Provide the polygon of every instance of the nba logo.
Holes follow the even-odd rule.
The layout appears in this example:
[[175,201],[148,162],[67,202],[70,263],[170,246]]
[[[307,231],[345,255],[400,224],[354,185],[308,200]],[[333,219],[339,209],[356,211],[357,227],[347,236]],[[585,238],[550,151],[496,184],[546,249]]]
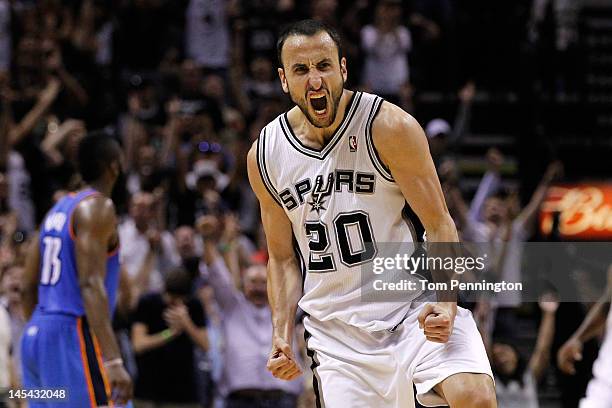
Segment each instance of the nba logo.
[[357,141],[356,136],[349,136],[349,144],[350,152],[356,152],[357,148]]

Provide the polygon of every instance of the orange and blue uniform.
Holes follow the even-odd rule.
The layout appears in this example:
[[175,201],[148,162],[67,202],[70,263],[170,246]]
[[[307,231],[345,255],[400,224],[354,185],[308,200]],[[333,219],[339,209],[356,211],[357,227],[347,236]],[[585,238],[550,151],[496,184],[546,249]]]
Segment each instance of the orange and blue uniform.
[[[24,387],[28,389],[66,389],[66,398],[62,401],[30,401],[30,407],[93,407],[112,406],[110,399],[110,388],[106,378],[98,343],[88,325],[81,295],[77,270],[72,214],[81,201],[100,193],[90,188],[63,198],[48,212],[40,228],[40,255],[38,297],[38,304],[32,318],[24,330],[22,341],[22,363]],[[105,284],[111,317],[114,309],[119,281],[119,252],[118,247],[107,256]]]

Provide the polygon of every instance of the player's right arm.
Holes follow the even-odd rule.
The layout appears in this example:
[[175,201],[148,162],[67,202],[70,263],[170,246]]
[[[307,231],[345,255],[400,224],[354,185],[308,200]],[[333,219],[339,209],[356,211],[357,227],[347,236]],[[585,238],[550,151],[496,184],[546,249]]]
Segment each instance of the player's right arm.
[[109,244],[115,235],[117,221],[113,204],[109,198],[95,196],[80,203],[74,211],[73,226],[76,232],[75,245],[77,268],[82,299],[88,323],[99,343],[104,361],[111,363],[105,366],[110,383],[117,398],[118,403],[123,404],[131,398],[132,388],[131,380],[121,362],[121,354],[112,328],[107,295],[104,282],[106,271],[107,253],[109,248]]
[[257,160],[257,143],[253,143],[247,157],[247,164],[249,181],[260,203],[262,221],[266,237],[269,256],[267,270],[268,274],[267,291],[272,314],[273,328],[273,342],[268,364],[268,368],[275,377],[286,380],[292,380],[301,374],[301,369],[292,350],[294,334],[295,316],[298,302],[302,293],[302,279],[293,247],[293,235],[291,223],[281,206],[275,201],[265,187],[260,175]]

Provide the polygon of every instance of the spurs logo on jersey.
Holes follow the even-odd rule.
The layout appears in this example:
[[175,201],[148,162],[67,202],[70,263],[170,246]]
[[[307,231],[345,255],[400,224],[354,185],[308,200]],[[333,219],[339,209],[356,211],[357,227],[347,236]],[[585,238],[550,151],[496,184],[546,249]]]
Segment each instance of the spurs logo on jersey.
[[407,243],[419,240],[423,232],[420,223],[412,223],[407,214],[411,213],[399,188],[388,170],[381,161],[372,142],[372,124],[383,102],[381,98],[371,94],[355,92],[347,106],[342,122],[325,147],[319,150],[304,145],[294,134],[285,113],[276,118],[263,129],[258,140],[258,164],[262,179],[270,194],[284,210],[291,222],[298,254],[304,275],[304,294],[299,304],[302,309],[319,320],[337,319],[372,331],[393,327],[402,319],[409,307],[411,298],[402,303],[383,302],[367,303],[361,301],[361,266],[371,261],[379,251],[377,243]]
[[329,173],[327,183],[325,188],[323,188],[323,175],[318,175],[315,183],[315,187],[311,194],[312,199],[309,203],[311,206],[311,211],[315,211],[319,215],[321,210],[326,210],[326,208],[322,205],[326,203],[324,200],[331,195],[333,187],[333,179],[334,181],[333,173]]
[[292,186],[284,189],[278,194],[284,207],[289,211],[294,210],[304,203],[304,197],[310,193],[311,201],[307,203],[311,205],[311,210],[318,212],[327,209],[323,207],[325,199],[335,192],[340,194],[343,190],[357,194],[370,194],[374,193],[376,177],[374,173],[356,173],[352,170],[336,170],[327,175],[325,184],[323,181],[324,175],[317,175],[314,184],[314,189],[311,179],[308,178],[300,181]]

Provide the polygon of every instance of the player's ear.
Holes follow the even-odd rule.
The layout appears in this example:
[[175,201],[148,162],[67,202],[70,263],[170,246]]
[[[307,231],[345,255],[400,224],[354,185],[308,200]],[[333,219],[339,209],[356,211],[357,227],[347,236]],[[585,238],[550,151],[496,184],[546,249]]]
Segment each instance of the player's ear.
[[282,88],[285,93],[289,93],[289,90],[288,85],[284,71],[284,69],[282,68],[278,68],[278,73],[281,83]]
[[340,64],[341,72],[344,82],[346,82],[348,77],[347,69],[346,64],[346,58],[344,57],[342,57],[340,61]]

